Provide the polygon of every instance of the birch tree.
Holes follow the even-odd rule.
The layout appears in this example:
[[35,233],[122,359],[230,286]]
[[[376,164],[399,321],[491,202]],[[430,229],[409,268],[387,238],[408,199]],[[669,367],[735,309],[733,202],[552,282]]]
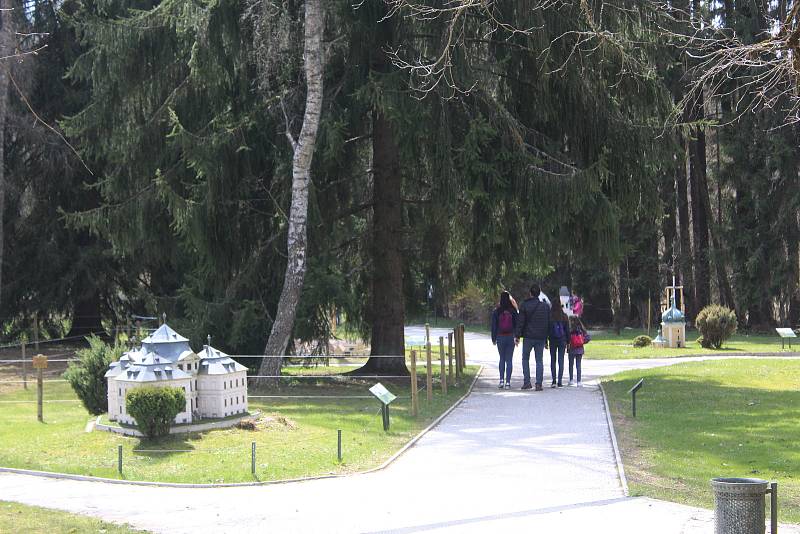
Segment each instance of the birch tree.
[[[286,136],[293,150],[292,173],[292,193],[290,210],[288,218],[287,263],[283,286],[268,341],[264,350],[265,356],[273,356],[262,359],[259,375],[276,376],[280,370],[282,358],[276,357],[284,355],[291,338],[298,304],[303,287],[306,270],[307,226],[308,198],[311,167],[321,115],[323,96],[323,69],[324,63],[322,41],[324,26],[324,9],[321,0],[307,0],[305,4],[304,33],[304,67],[306,79],[306,99],[302,128],[296,139],[293,135],[287,117]],[[276,379],[268,379],[267,382],[276,383]]]

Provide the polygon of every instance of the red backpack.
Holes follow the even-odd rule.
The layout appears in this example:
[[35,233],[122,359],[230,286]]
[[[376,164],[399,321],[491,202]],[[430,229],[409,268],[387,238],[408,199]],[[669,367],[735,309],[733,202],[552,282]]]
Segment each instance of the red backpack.
[[570,333],[570,341],[569,339],[570,348],[574,349],[583,347],[585,343],[584,337],[582,333],[578,331]]
[[509,335],[513,333],[513,316],[509,310],[505,310],[500,312],[498,323],[499,335]]

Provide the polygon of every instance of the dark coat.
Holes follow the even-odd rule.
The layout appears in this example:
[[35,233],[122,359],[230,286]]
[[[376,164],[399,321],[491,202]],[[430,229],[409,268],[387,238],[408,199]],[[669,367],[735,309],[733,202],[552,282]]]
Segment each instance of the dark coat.
[[[499,317],[501,311],[499,307],[493,311],[491,318],[491,336],[493,344],[495,344],[497,340],[499,328]],[[509,311],[511,312],[512,318],[512,323],[513,327],[511,333],[506,335],[513,335],[516,331],[518,320],[518,312],[512,307]]]
[[547,302],[541,302],[537,296],[526,299],[520,307],[519,315],[515,332],[516,338],[523,338],[539,340],[547,340],[549,333],[549,328],[551,309]]

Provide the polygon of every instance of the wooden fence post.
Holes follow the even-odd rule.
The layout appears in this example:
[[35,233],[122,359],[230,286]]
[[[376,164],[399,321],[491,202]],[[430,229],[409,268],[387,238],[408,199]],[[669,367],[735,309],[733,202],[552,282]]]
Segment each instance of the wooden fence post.
[[461,350],[462,366],[462,372],[466,365],[466,360],[465,341],[464,337],[465,331],[465,326],[462,322],[459,327],[460,337]]
[[28,387],[27,382],[27,375],[26,352],[26,342],[24,339],[21,343],[22,361],[23,381],[24,388],[26,391]]
[[452,352],[453,336],[452,332],[448,332],[448,347],[447,351],[448,357],[448,369],[449,379],[450,383],[453,383],[453,356]]
[[458,382],[461,378],[460,353],[459,340],[458,331],[458,327],[456,326],[453,332],[454,344],[454,354],[456,374],[456,379]]
[[441,367],[440,372],[441,387],[443,395],[447,395],[447,379],[445,363],[444,338],[440,336],[439,338],[440,366]]
[[425,339],[426,345],[430,343],[430,327],[429,323],[426,323],[425,326]]
[[411,353],[411,368],[410,373],[411,383],[411,410],[412,416],[416,417],[418,414],[418,402],[417,381],[416,360],[417,356],[416,351],[412,350]]
[[426,397],[429,404],[432,400],[432,365],[431,344],[427,342],[426,347]]

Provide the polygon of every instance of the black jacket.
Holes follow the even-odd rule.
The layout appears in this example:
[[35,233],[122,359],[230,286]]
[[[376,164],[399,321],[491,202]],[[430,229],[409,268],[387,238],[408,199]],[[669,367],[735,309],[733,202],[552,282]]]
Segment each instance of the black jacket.
[[545,302],[540,301],[538,296],[526,299],[520,307],[519,314],[516,323],[515,337],[542,340],[547,340],[549,333],[549,326],[551,310],[550,306]]

